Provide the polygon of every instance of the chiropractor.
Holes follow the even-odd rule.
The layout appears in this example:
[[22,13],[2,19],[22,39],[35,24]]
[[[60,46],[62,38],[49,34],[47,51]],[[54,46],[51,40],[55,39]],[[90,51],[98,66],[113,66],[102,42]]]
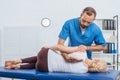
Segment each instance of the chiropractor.
[[[94,21],[96,16],[96,12],[94,8],[90,7],[86,7],[82,12],[80,16],[81,17],[74,18],[66,21],[63,26],[61,32],[59,33],[59,37],[58,44],[60,45],[64,45],[65,42],[67,38],[69,38],[68,45],[69,46],[79,46],[80,51],[85,52],[83,51],[87,51],[87,57],[90,59],[92,59],[92,51],[97,51],[106,49],[106,42],[100,29],[98,25],[97,25],[92,21]],[[62,52],[62,55],[66,61],[75,62],[76,60],[76,62],[80,60],[77,60],[77,59],[73,57],[69,57],[68,54],[69,53],[66,53]],[[93,46],[92,44],[94,43],[95,45]]]

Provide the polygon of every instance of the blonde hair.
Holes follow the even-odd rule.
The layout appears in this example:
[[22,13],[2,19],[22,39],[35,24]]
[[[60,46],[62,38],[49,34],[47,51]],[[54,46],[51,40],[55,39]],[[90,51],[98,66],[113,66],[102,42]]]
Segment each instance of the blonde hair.
[[106,64],[105,60],[97,60],[93,61],[93,62],[88,69],[89,71],[94,72],[103,72],[107,71],[107,62]]

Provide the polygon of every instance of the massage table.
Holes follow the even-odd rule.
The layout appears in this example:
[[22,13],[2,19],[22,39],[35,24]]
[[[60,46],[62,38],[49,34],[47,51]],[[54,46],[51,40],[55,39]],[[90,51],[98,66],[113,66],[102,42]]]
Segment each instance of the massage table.
[[34,69],[11,69],[7,70],[9,69],[5,69],[2,67],[0,67],[0,77],[9,78],[19,79],[34,80],[120,80],[116,78],[119,78],[120,72],[116,70],[109,70],[106,72],[90,72],[82,74],[67,73],[53,72],[55,73],[47,72],[41,72]]

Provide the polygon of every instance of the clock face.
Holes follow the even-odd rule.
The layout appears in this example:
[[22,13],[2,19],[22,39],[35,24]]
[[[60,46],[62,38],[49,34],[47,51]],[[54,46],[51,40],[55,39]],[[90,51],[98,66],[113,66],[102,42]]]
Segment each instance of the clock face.
[[51,22],[49,18],[44,18],[41,20],[41,24],[43,27],[47,27],[50,26],[50,22]]

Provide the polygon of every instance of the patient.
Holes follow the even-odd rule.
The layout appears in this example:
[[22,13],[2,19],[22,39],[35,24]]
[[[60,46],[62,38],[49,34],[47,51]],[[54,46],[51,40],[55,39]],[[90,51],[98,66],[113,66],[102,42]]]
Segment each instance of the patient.
[[[33,56],[31,57],[25,58],[18,60],[9,60],[5,61],[5,68],[8,69],[28,69],[35,68],[35,69],[40,71],[43,72],[62,72],[79,73],[85,73],[89,71],[94,72],[103,72],[107,71],[107,65],[105,61],[103,60],[98,59],[94,59],[92,60],[87,58],[87,53],[85,52],[81,52],[79,51],[79,47],[68,47],[60,45],[54,45],[56,46],[48,47],[43,47],[40,51],[37,56]],[[77,62],[69,62],[65,61],[63,57],[61,55],[60,51],[69,53],[69,57],[74,57],[79,61]]]

